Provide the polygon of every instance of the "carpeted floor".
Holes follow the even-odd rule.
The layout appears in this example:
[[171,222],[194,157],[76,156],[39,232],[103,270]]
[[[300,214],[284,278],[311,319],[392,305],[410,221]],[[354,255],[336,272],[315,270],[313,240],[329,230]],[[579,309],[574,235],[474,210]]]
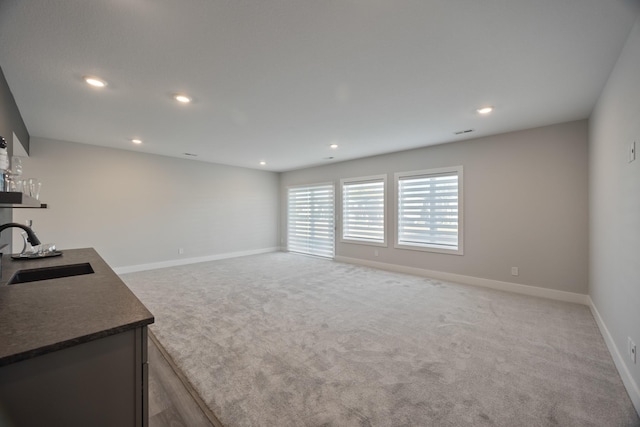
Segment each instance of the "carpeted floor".
[[156,317],[151,329],[208,405],[225,426],[570,426],[640,426],[640,422],[589,309],[585,306],[455,284],[286,253],[267,254],[129,274],[121,276]]

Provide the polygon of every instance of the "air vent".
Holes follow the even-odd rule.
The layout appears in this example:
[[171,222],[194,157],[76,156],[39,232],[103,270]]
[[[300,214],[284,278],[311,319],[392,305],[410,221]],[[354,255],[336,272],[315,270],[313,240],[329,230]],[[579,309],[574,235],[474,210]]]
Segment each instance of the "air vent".
[[473,132],[475,130],[471,129],[466,129],[468,130],[465,130],[454,132],[455,135],[459,135]]

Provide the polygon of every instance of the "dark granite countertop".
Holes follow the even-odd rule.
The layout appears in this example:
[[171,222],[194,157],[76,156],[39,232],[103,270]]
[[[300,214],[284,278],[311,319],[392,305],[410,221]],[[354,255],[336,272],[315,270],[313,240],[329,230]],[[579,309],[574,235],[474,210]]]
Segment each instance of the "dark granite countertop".
[[[64,250],[62,256],[32,260],[14,260],[8,255],[3,255],[0,282],[0,366],[16,362],[153,323],[154,317],[97,253],[93,248]],[[95,273],[90,274],[11,285],[6,284],[15,271],[37,268],[82,263],[89,262]]]

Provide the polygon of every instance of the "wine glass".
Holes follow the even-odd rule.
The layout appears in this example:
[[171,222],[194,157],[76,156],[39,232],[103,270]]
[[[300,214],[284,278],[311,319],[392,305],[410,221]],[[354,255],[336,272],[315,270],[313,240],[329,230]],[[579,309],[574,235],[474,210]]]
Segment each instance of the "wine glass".
[[17,177],[21,176],[23,171],[22,158],[18,156],[13,156],[11,160],[11,175]]

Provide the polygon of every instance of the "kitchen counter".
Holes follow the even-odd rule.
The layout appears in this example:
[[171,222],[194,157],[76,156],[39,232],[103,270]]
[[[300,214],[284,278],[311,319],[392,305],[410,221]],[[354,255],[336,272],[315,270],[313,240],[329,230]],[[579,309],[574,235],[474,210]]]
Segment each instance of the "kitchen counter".
[[[61,256],[32,260],[14,260],[8,255],[3,255],[0,282],[0,366],[6,365],[148,325],[154,322],[154,317],[97,253],[93,248],[64,250]],[[9,285],[8,281],[16,271],[89,262],[95,273],[90,274]]]

